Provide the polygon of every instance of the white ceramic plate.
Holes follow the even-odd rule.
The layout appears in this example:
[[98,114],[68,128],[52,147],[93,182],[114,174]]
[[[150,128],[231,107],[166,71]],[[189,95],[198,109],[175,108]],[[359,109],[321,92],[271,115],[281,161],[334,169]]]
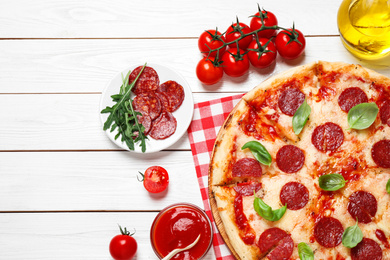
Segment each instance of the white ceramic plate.
[[[148,139],[146,141],[146,149],[145,153],[153,153],[164,149],[170,146],[180,139],[184,134],[192,121],[194,106],[192,92],[186,80],[176,72],[165,66],[157,64],[148,64],[146,65],[155,69],[158,74],[161,84],[169,80],[173,80],[183,86],[185,95],[183,103],[173,114],[177,121],[177,127],[175,133],[169,137],[163,140],[156,140],[147,135]],[[106,86],[102,94],[100,104],[100,111],[109,106],[113,106],[115,102],[112,102],[111,95],[118,94],[122,83],[122,74],[124,78],[130,69],[131,71],[142,64],[131,66],[118,73]],[[116,141],[114,137],[117,133],[117,129],[111,133],[109,129],[105,131],[111,141],[112,141],[120,147],[133,152],[142,153],[140,145],[140,142],[136,143],[134,151],[130,150],[125,143],[120,140],[120,136]],[[108,117],[109,114],[100,114],[102,126]],[[131,98],[133,99],[134,95],[132,94]]]

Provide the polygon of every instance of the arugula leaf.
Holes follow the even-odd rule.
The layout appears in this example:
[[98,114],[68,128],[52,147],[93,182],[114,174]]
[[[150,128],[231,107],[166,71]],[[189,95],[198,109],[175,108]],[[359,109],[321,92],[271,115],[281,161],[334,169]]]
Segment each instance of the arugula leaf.
[[262,144],[257,141],[250,141],[246,143],[241,147],[241,150],[243,150],[247,148],[249,148],[254,157],[261,163],[265,165],[270,166],[272,161],[272,157],[271,156],[267,150]]
[[129,84],[129,78],[131,71],[128,72],[125,77],[122,76],[122,84],[119,93],[111,96],[112,100],[115,104],[111,107],[107,107],[101,111],[102,114],[109,113],[109,115],[105,122],[103,126],[104,131],[110,129],[110,132],[113,132],[117,128],[118,132],[115,136],[115,141],[121,136],[121,141],[125,143],[129,148],[130,150],[134,150],[135,143],[141,142],[140,145],[142,152],[145,152],[146,148],[146,140],[147,138],[144,133],[144,126],[138,122],[137,116],[142,114],[134,110],[132,105],[132,101],[130,97],[132,89],[146,66],[146,62],[133,82]]
[[374,103],[362,103],[353,107],[349,110],[347,118],[348,122],[350,128],[360,130],[365,129],[372,125],[372,124],[375,120],[379,111],[379,110],[378,106]]
[[311,108],[307,103],[306,97],[303,103],[302,103],[294,114],[293,118],[292,119],[292,124],[294,132],[298,136],[303,129],[309,118],[311,112]]
[[356,247],[362,240],[363,238],[363,234],[361,230],[358,226],[358,221],[355,222],[357,223],[353,226],[348,227],[344,232],[342,238],[342,243],[345,247],[350,248]]
[[390,179],[389,179],[386,185],[386,190],[389,195],[390,193]]
[[326,174],[319,177],[319,187],[324,190],[329,191],[335,191],[344,187],[346,182],[344,178],[341,174]]
[[314,260],[314,254],[312,250],[305,242],[302,242],[298,244],[298,253],[301,260]]
[[253,203],[255,211],[262,217],[267,220],[272,221],[276,221],[281,219],[285,213],[287,208],[287,204],[281,208],[274,210],[269,206],[260,198],[255,195],[254,204]]

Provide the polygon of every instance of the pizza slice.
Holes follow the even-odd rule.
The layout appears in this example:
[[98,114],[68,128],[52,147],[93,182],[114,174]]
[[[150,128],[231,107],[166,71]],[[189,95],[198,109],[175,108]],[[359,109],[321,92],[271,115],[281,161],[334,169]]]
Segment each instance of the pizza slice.
[[[261,182],[254,182],[240,183],[228,186],[213,186],[213,192],[214,198],[218,206],[217,211],[231,244],[240,259],[280,259],[276,256],[291,257],[295,258],[298,254],[296,248],[299,243],[304,241],[305,233],[291,233],[298,226],[303,226],[309,217],[307,208],[313,204],[313,199],[318,196],[318,191],[312,188],[312,179],[298,174],[292,174],[280,173],[275,175],[267,174],[262,175]],[[255,198],[260,199],[274,210],[277,210],[286,207],[286,211],[280,219],[272,221],[262,216],[254,208]]]

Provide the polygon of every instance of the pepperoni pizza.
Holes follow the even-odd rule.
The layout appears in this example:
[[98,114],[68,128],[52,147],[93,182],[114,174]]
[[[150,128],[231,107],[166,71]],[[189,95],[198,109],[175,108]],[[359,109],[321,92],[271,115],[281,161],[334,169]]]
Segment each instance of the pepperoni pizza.
[[[315,259],[336,259],[371,260],[390,259],[390,196],[385,189],[390,177],[390,79],[358,65],[324,62],[320,61],[293,69],[270,78],[243,96],[228,117],[217,136],[209,168],[209,192],[214,217],[227,244],[237,259],[301,259],[305,252],[297,247],[303,243]],[[353,128],[349,123],[351,110],[361,104],[371,104],[378,108],[372,124],[360,129]],[[310,112],[300,131],[295,131],[293,120],[304,105]],[[341,187],[332,189],[336,181],[331,179],[326,188],[320,184],[321,178],[336,175],[342,179]],[[348,238],[346,233],[360,229],[362,235],[354,245],[344,240]],[[361,109],[355,120],[363,120],[368,110]]]

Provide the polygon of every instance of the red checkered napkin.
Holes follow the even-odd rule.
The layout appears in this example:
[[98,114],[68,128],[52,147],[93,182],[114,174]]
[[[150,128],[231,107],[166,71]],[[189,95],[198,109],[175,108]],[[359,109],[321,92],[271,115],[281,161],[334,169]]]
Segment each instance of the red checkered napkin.
[[208,193],[208,171],[210,158],[216,137],[220,128],[231,111],[244,94],[237,95],[195,104],[193,121],[192,122],[188,129],[188,134],[191,146],[197,177],[205,210],[213,223],[214,233],[213,244],[216,257],[221,260],[235,259],[225,244],[214,223],[210,207]]

